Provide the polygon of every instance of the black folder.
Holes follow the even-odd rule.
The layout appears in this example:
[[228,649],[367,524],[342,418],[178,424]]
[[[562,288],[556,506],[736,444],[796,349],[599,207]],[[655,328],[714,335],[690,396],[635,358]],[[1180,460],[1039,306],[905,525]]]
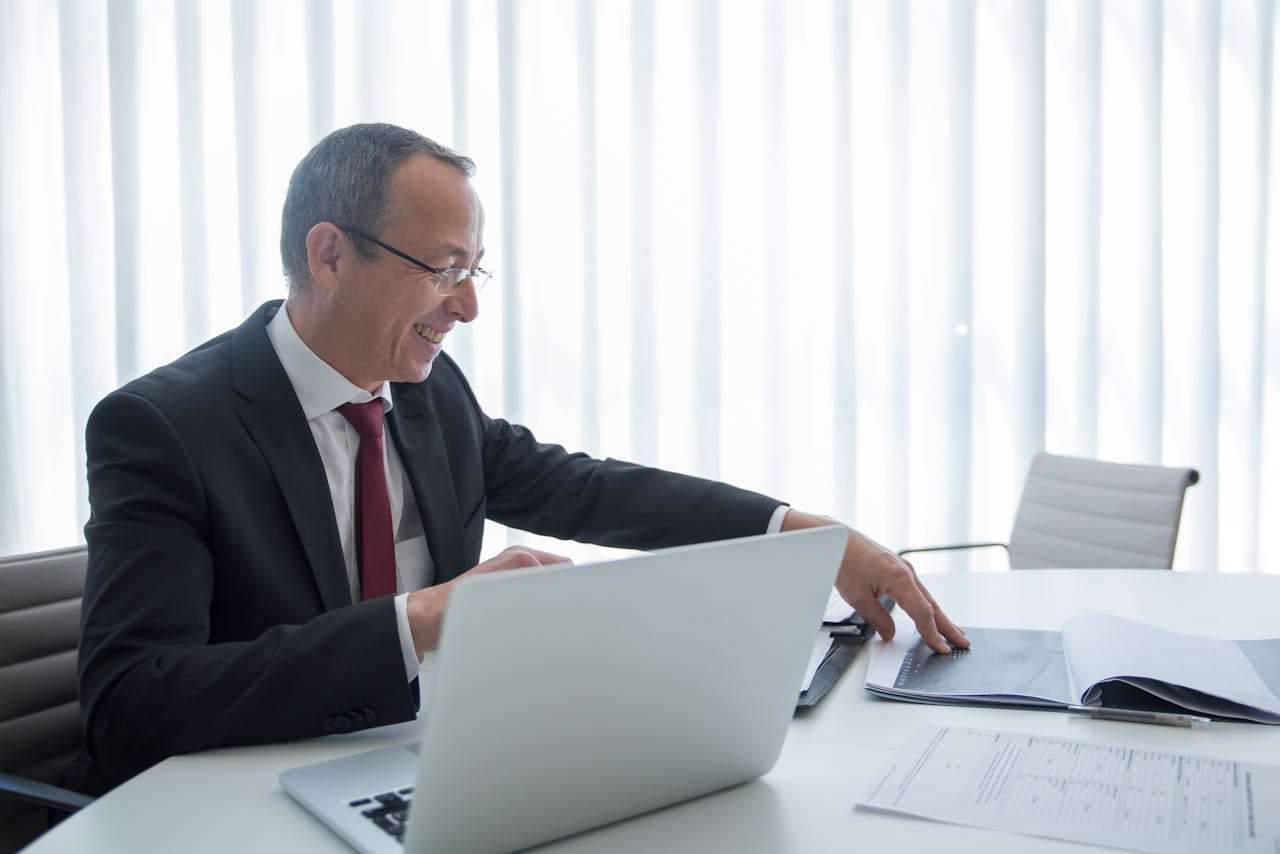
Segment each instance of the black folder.
[[[826,654],[816,671],[808,687],[800,693],[796,706],[797,710],[812,708],[824,697],[852,662],[858,650],[876,631],[855,610],[848,619],[837,623],[824,623],[822,627],[830,632],[831,642]],[[880,603],[890,612],[895,604],[891,597],[880,597]]]

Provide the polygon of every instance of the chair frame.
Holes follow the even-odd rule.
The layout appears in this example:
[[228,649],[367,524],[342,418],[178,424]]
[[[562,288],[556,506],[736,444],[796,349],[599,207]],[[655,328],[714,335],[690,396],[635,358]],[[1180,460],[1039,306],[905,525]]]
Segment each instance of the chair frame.
[[[900,556],[905,556],[911,554],[967,550],[998,547],[1004,550],[1008,561],[1012,560],[1009,543],[1005,542],[988,541],[984,542],[963,543],[901,549],[896,553]],[[1201,477],[1197,469],[1187,468],[1186,482],[1184,489],[1196,484]],[[1180,515],[1174,526],[1174,538],[1175,544],[1181,521]],[[1024,499],[1027,486],[1024,482],[1023,491],[1023,496],[1020,501]],[[1171,551],[1170,556],[1170,565],[1173,556]]]
[[5,796],[68,813],[72,813],[92,803],[96,798],[68,789],[5,772],[0,772],[0,796]]

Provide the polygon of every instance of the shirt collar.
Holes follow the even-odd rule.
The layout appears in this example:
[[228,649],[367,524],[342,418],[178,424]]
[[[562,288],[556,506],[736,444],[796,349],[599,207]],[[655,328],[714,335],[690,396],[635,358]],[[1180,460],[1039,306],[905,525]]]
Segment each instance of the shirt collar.
[[[288,317],[286,305],[282,304],[273,319],[268,323],[267,332],[276,353],[292,385],[308,421],[350,402],[361,403],[373,400],[375,396],[352,383],[312,351],[300,337]],[[392,408],[391,384],[384,381],[377,396],[382,398],[384,413]]]

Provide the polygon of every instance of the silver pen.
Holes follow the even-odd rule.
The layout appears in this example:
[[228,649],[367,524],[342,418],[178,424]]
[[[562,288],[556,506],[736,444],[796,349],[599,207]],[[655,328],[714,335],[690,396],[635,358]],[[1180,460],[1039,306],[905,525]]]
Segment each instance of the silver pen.
[[1094,719],[1121,721],[1193,728],[1208,727],[1212,719],[1191,714],[1159,712],[1125,709],[1072,705],[1067,707],[1070,713],[1085,715]]

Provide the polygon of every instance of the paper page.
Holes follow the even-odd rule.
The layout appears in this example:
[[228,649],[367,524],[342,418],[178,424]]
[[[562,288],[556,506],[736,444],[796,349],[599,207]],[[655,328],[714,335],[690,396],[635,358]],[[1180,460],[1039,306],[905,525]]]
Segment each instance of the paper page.
[[1280,766],[1172,753],[1116,747],[1041,735],[956,728],[920,731],[900,750],[886,770],[872,784],[858,806],[960,824],[1141,851],[1198,854],[1205,851],[1274,854],[1280,846]]
[[1242,651],[1269,691],[1280,698],[1280,638],[1257,640],[1239,640],[1235,643]]
[[903,610],[899,609],[894,615],[896,630],[893,640],[886,641],[878,635],[870,641],[871,655],[866,680],[867,688],[893,685],[905,656],[921,638]]
[[1081,699],[1089,687],[1099,682],[1122,677],[1137,677],[1181,686],[1280,715],[1280,699],[1269,689],[1237,642],[1176,633],[1115,616],[1091,614],[1073,618],[1064,624],[1063,635],[1073,694]]
[[876,658],[868,672],[867,685],[879,692],[907,698],[939,701],[971,698],[1015,703],[1034,702],[1067,705],[1072,703],[1060,632],[1049,631],[963,627],[973,646],[967,650],[955,650],[947,656],[934,653],[915,632],[909,645],[885,644],[876,649]]
[[808,690],[819,667],[828,654],[831,644],[831,638],[824,633],[815,643],[802,680],[801,691]]
[[850,619],[855,609],[844,600],[837,591],[833,588],[830,594],[823,619],[823,623],[840,623]]

